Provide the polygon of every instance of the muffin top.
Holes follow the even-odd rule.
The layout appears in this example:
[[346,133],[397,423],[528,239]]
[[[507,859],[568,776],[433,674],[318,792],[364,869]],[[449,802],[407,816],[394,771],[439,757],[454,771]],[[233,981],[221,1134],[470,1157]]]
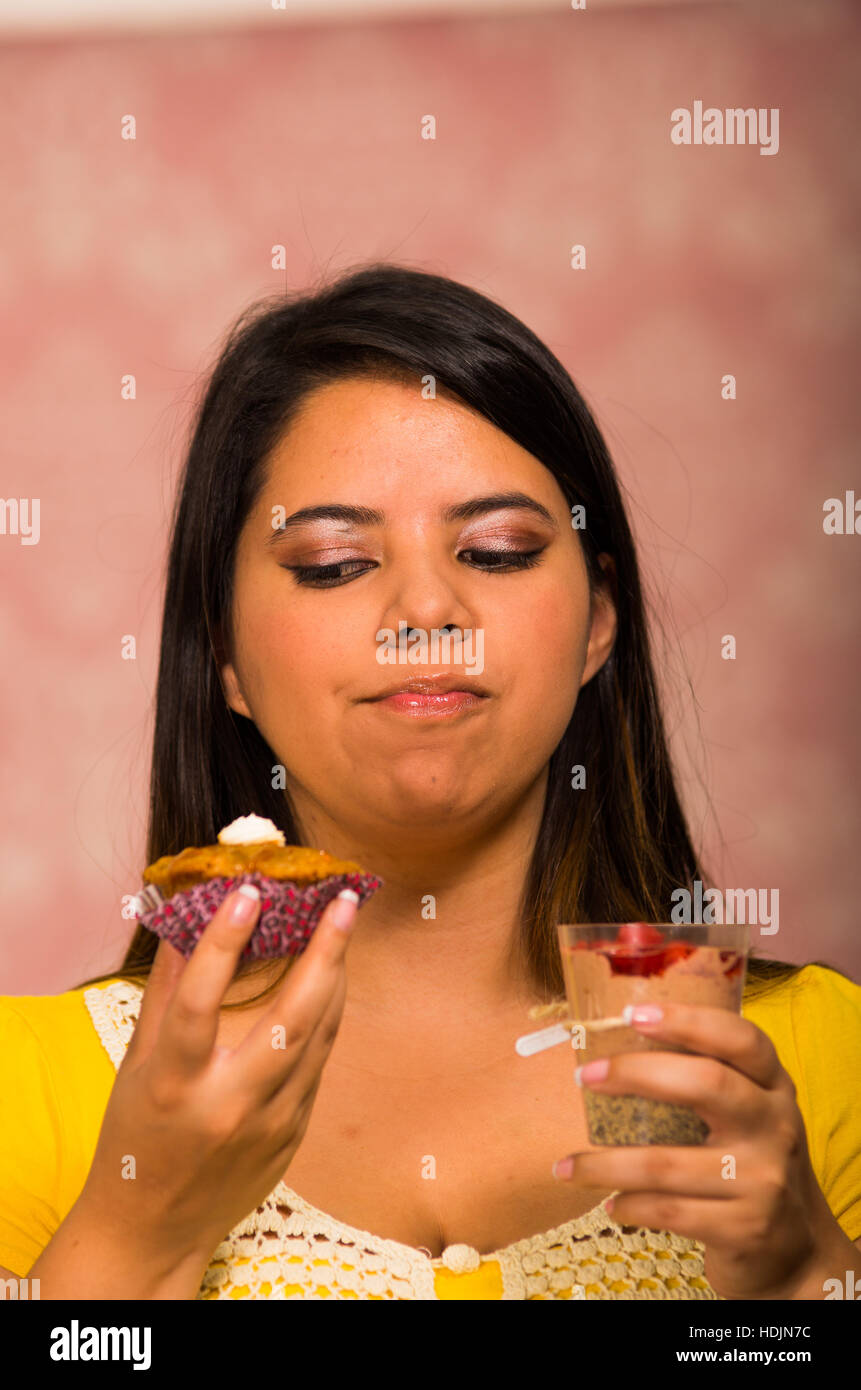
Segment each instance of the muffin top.
[[144,884],[154,884],[166,899],[202,881],[218,877],[232,877],[254,872],[269,877],[308,883],[335,875],[360,874],[364,872],[357,863],[338,859],[321,850],[284,843],[284,835],[270,820],[254,815],[239,818],[219,832],[217,845],[190,846],[173,855],[161,856],[143,872]]

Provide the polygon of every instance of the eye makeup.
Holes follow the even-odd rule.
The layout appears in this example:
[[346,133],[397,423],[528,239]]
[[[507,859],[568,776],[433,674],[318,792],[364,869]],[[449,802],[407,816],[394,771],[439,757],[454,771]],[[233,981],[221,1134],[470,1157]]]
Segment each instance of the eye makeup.
[[[283,565],[282,567],[292,573],[297,584],[313,587],[336,587],[348,582],[359,574],[368,572],[368,568],[353,569],[352,573],[344,572],[355,566],[376,567],[377,562],[355,558],[322,565]],[[467,561],[470,566],[488,573],[503,573],[531,568],[539,563],[545,546],[529,551],[494,549],[480,549],[476,547],[466,547],[460,552],[460,556],[469,555],[488,562],[484,564]]]

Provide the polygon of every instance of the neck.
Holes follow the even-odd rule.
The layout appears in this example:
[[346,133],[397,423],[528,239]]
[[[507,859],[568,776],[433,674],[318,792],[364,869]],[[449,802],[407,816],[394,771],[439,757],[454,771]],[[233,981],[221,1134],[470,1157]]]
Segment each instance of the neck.
[[494,826],[468,834],[465,827],[446,825],[441,817],[429,831],[402,825],[384,835],[366,826],[350,829],[329,819],[317,806],[296,807],[306,843],[319,844],[338,856],[355,860],[382,878],[384,886],[360,908],[347,953],[348,1003],[353,1016],[373,1018],[381,1028],[396,1028],[424,1017],[436,1028],[497,1015],[504,1009],[524,1009],[540,997],[526,970],[520,939],[520,901],[544,809],[546,772]]

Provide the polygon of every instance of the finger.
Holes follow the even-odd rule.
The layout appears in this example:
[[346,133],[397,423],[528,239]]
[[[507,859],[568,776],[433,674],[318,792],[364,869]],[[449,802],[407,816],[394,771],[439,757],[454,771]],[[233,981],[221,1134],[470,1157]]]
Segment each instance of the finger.
[[[724,1146],[645,1146],[608,1146],[600,1151],[588,1150],[566,1155],[571,1167],[556,1175],[558,1179],[582,1186],[633,1192],[673,1193],[694,1198],[725,1199],[748,1195],[754,1189],[753,1170],[741,1153],[728,1155]],[[741,1166],[742,1176],[736,1176]],[[728,1157],[737,1160],[730,1164]]]
[[667,1043],[681,1045],[692,1052],[716,1057],[766,1089],[778,1088],[786,1077],[773,1043],[766,1033],[744,1017],[727,1009],[668,1002],[662,1002],[663,1019],[653,1023],[639,1023],[632,1019],[632,1026],[643,1036]]
[[323,1070],[339,1028],[346,991],[346,978],[344,975],[341,987],[336,989],[328,1006],[315,1026],[302,1051],[297,1053],[287,1075],[276,1078],[274,1087],[268,1082],[269,1095],[259,1101],[261,1110],[275,1131],[284,1129],[295,1133],[297,1120],[301,1122],[303,1131],[322,1078]]
[[685,1197],[681,1195],[639,1191],[616,1193],[609,1219],[618,1226],[644,1228],[650,1231],[662,1231],[701,1242],[706,1247],[725,1247],[729,1240],[737,1247],[741,1242],[739,1227],[745,1233],[748,1220],[745,1208],[740,1206],[735,1213],[724,1204],[716,1204],[713,1200]]
[[[307,1047],[328,1010],[333,1007],[339,1020],[345,992],[345,957],[350,933],[337,925],[337,916],[348,904],[354,922],[356,910],[355,894],[347,890],[351,897],[338,896],[327,905],[305,951],[288,973],[274,1002],[237,1049],[237,1062],[243,1085],[253,1087],[262,1101],[269,1099],[283,1084],[286,1077]],[[340,991],[340,1002],[334,997]]]
[[141,1060],[151,1054],[158,1038],[162,1020],[180,977],[186,966],[186,961],[182,954],[162,938],[157,948],[141,1002],[138,1019],[125,1054],[132,1060]]
[[581,1084],[596,1093],[611,1095],[632,1095],[688,1107],[706,1121],[712,1133],[706,1143],[716,1143],[715,1130],[724,1137],[733,1132],[753,1133],[774,1123],[777,1108],[775,1094],[761,1088],[737,1071],[714,1058],[659,1051],[619,1053],[610,1058],[606,1077],[602,1080],[590,1080],[581,1075]]
[[162,1016],[160,1040],[164,1062],[186,1072],[192,1072],[205,1065],[211,1057],[216,1040],[224,996],[235,975],[241,954],[258,920],[260,909],[259,891],[255,897],[244,889],[253,889],[255,885],[248,884],[226,896],[198,941]]

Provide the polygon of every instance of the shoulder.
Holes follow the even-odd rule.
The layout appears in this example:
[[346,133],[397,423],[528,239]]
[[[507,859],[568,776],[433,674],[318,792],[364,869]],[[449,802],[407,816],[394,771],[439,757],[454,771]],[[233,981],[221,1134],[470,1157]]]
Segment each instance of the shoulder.
[[0,995],[0,1266],[22,1275],[29,1269],[75,1201],[86,1179],[115,1073],[110,1060],[97,1035],[84,999],[85,990],[73,990],[57,995]]
[[822,1019],[833,1007],[842,1015],[861,1016],[861,987],[836,970],[820,965],[806,965],[788,979],[759,990],[759,986],[747,987],[741,1006],[742,1014],[756,1021],[762,1016],[772,1025],[783,1020],[801,1028],[812,1019]]
[[108,1035],[99,1019],[116,1011],[112,1001],[126,998],[121,982],[110,980],[96,986],[74,989],[55,995],[0,995],[0,1146],[14,1134],[18,1144],[53,1146],[72,1155],[89,1151],[97,1134],[117,1071],[105,1039]]
[[861,1109],[857,1104],[858,1078],[861,1074],[861,986],[832,969],[811,964],[795,976],[742,1006],[743,1015],[770,1036],[785,1071],[792,1077],[796,1090],[796,1102],[804,1120],[810,1156],[819,1184],[844,1232],[854,1241],[861,1235]]
[[[30,1035],[39,1042],[43,1049],[49,1050],[58,1042],[66,1045],[77,1037],[85,1037],[88,1029],[93,1031],[85,998],[90,992],[89,988],[78,988],[54,995],[0,995],[0,1027],[17,1031],[21,1036]],[[90,988],[103,995],[108,986],[117,982],[111,980]]]
[[742,1014],[768,1032],[774,1031],[779,1037],[806,1035],[830,1038],[844,1026],[852,1033],[861,1030],[861,986],[834,969],[816,965],[807,965],[789,978],[762,991],[746,994],[742,1004]]
[[7,1088],[24,1100],[52,1091],[57,1102],[65,1095],[78,1103],[90,1093],[100,1094],[111,1083],[114,1067],[94,1025],[93,1012],[98,1012],[100,1002],[110,997],[109,982],[86,989],[76,989],[55,995],[0,995],[0,1075]]
[[861,987],[835,970],[810,964],[787,980],[745,1000],[742,1006],[742,1014],[770,1036],[784,1069],[792,1076],[799,1094],[799,1103],[810,1105],[824,1095],[850,1100],[852,1080],[861,1068]]

